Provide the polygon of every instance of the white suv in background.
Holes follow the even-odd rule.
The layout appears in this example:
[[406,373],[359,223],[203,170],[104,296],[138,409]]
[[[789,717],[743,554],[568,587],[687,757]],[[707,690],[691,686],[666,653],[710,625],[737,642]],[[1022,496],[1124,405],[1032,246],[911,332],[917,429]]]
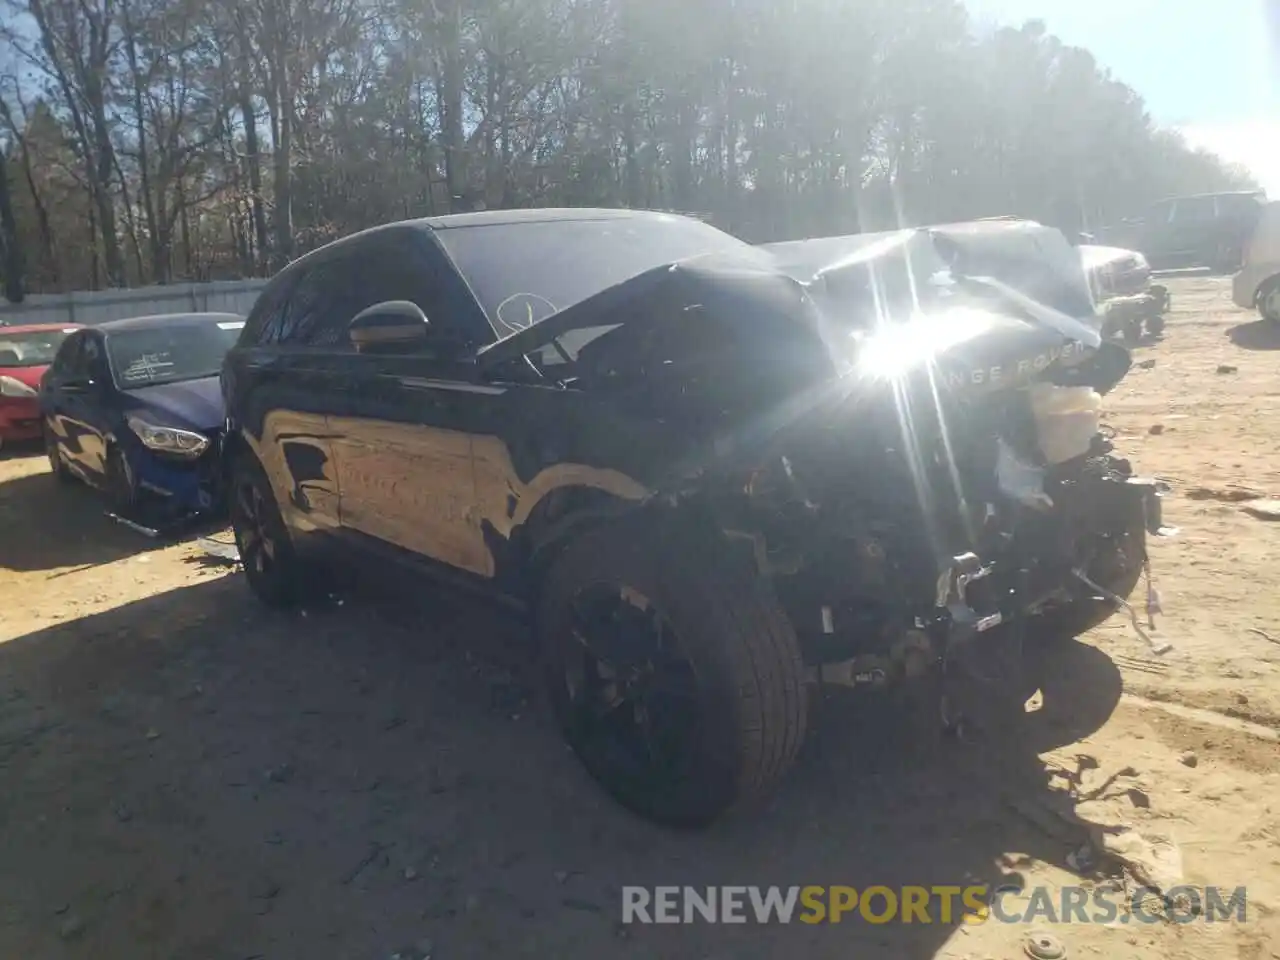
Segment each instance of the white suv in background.
[[1280,323],[1280,201],[1269,203],[1264,209],[1251,240],[1245,245],[1242,269],[1233,278],[1233,302],[1246,309],[1256,308],[1262,317],[1274,323]]

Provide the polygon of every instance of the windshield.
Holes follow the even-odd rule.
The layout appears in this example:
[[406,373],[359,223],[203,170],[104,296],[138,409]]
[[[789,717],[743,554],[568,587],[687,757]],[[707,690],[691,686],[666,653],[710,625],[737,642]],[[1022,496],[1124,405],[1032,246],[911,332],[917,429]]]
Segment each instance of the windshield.
[[120,389],[130,389],[213,376],[219,373],[224,356],[234,344],[244,321],[225,321],[178,324],[168,326],[114,331],[107,338],[107,352],[112,373]]
[[742,252],[757,255],[753,247],[705,223],[680,216],[657,215],[595,219],[536,221],[458,227],[437,231],[437,235],[479,301],[500,337],[509,335],[619,283],[663,264],[711,253]]
[[15,368],[37,366],[46,366],[51,364],[58,349],[65,338],[74,328],[29,332],[16,332],[6,333],[0,330],[0,368]]

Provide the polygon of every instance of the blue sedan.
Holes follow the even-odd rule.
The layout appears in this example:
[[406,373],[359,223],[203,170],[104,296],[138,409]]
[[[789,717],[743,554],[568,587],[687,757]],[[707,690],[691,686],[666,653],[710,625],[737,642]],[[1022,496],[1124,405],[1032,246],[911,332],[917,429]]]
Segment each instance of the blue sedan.
[[224,355],[237,339],[245,318],[227,313],[188,313],[124,319],[78,330],[66,338],[40,384],[40,409],[46,449],[53,472],[60,480],[80,479],[105,492],[117,514],[125,518],[177,520],[220,507],[219,473],[216,462],[224,416],[218,376]]

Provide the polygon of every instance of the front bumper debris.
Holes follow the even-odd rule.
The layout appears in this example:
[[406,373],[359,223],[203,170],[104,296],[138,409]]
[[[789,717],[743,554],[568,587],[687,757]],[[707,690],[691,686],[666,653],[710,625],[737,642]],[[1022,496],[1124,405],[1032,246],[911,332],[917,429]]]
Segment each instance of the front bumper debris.
[[1177,527],[1166,525],[1163,520],[1162,500],[1169,494],[1171,487],[1166,483],[1155,478],[1131,477],[1125,481],[1126,486],[1134,489],[1139,493],[1144,521],[1144,527],[1149,535],[1162,538],[1175,536],[1180,532]]
[[990,577],[996,568],[991,564],[984,564],[976,554],[966,553],[954,557],[941,573],[937,582],[936,606],[945,612],[947,623],[946,648],[964,643],[1004,622],[1004,615],[999,609],[990,609],[987,604],[980,603],[977,609],[971,602],[971,585]]

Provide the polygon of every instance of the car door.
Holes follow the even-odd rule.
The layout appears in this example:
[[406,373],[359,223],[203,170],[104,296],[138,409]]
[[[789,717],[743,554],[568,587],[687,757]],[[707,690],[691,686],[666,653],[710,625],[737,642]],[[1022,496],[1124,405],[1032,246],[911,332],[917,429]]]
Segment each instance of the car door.
[[1178,260],[1189,265],[1205,265],[1214,258],[1216,242],[1215,229],[1216,207],[1215,198],[1211,196],[1182,198],[1177,201],[1173,219],[1172,244]]
[[47,380],[46,421],[65,462],[93,481],[105,474],[107,446],[111,431],[109,401],[114,390],[108,370],[100,334],[86,330],[70,335],[60,348]]
[[[423,558],[484,577],[493,572],[475,523],[468,401],[491,388],[474,381],[474,368],[462,359],[478,333],[461,316],[465,309],[452,302],[449,267],[423,232],[412,228],[403,231],[385,230],[350,245],[328,271],[327,318],[317,334],[345,372],[343,388],[334,394],[331,420],[341,496],[341,522],[344,533],[365,545],[405,558]],[[411,300],[429,316],[429,333],[425,342],[387,352],[356,353],[349,340],[349,321],[364,308],[389,300]]]
[[1147,213],[1138,232],[1139,238],[1136,245],[1145,256],[1154,264],[1163,261],[1175,252],[1176,246],[1173,241],[1175,227],[1176,201],[1166,200],[1153,205]]
[[286,524],[297,534],[336,533],[339,528],[339,495],[337,465],[332,449],[328,410],[339,381],[324,351],[312,348],[311,336],[324,311],[326,261],[321,259],[298,265],[263,295],[254,306],[230,363],[230,375],[241,384],[243,429],[267,474]]

